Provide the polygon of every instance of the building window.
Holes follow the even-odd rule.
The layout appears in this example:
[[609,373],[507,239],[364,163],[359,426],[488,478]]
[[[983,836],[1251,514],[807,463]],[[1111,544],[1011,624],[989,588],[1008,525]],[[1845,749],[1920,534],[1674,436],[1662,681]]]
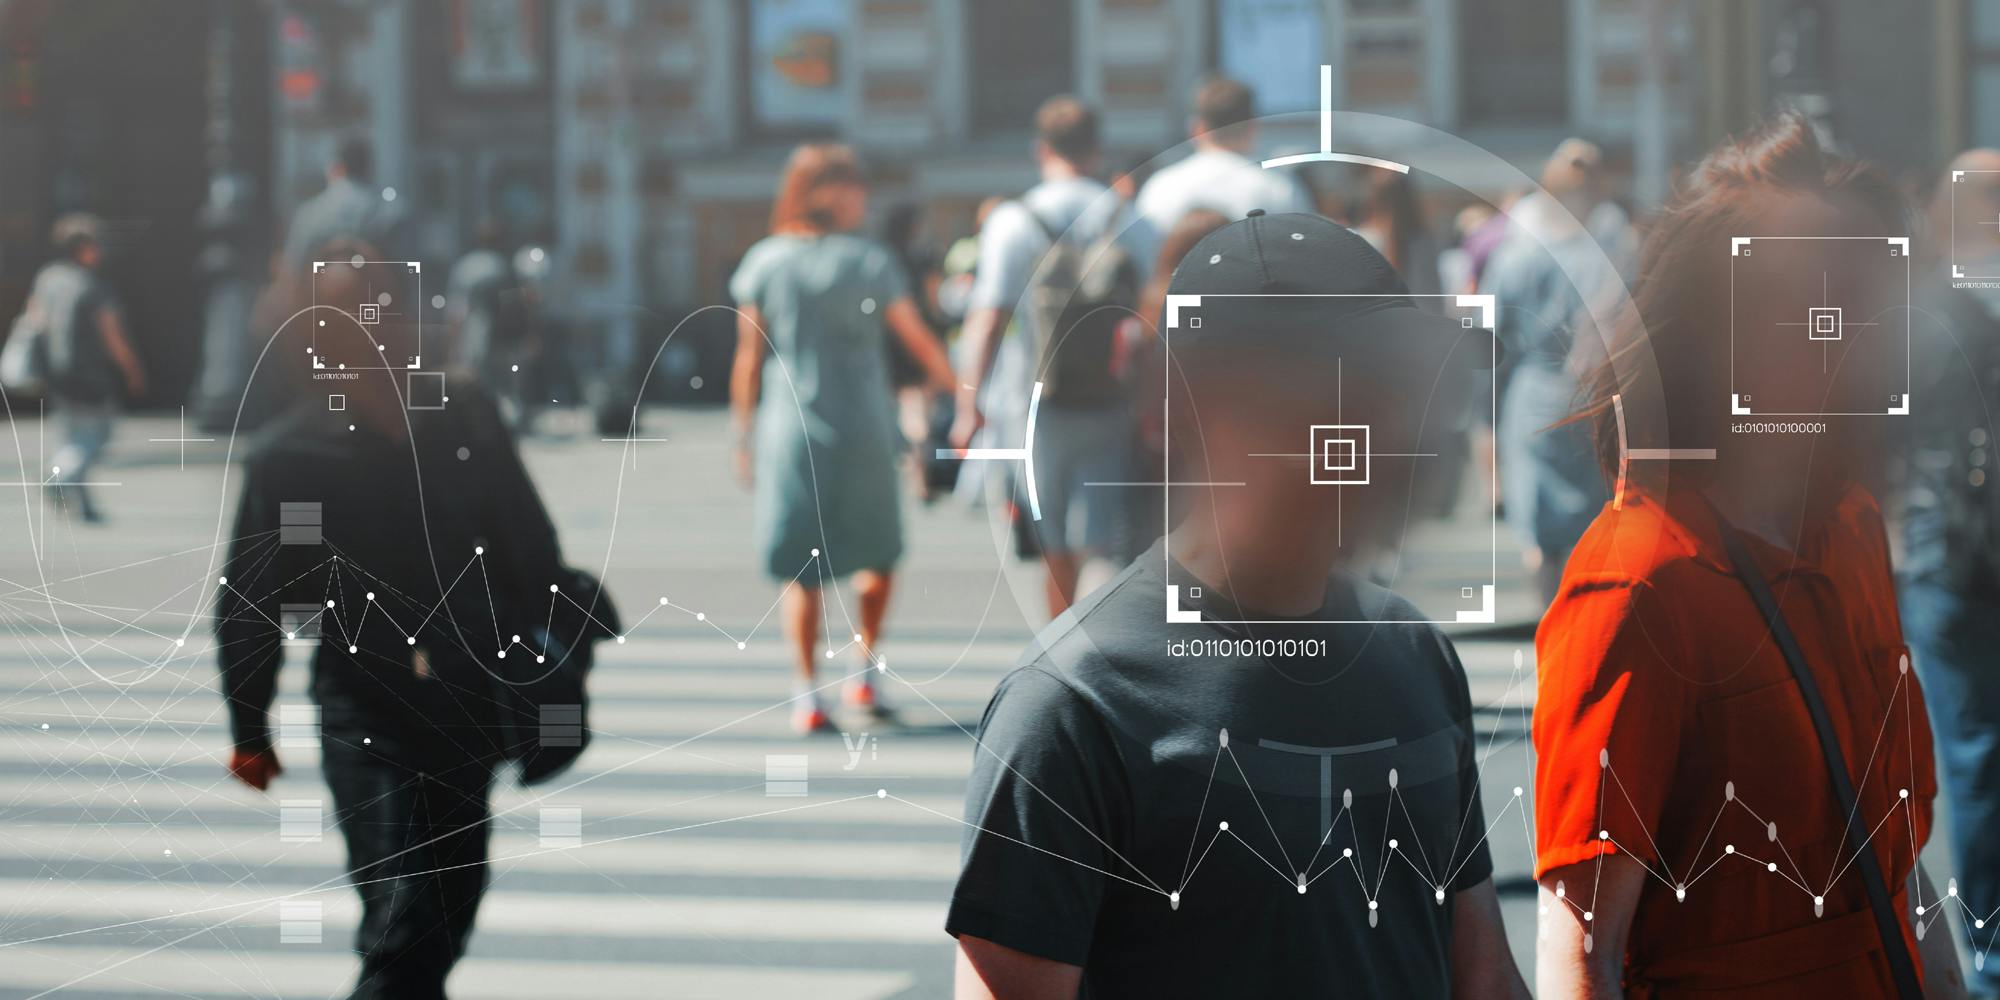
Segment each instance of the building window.
[[1460,75],[1462,120],[1468,124],[1560,124],[1568,121],[1568,76],[1569,70],[1567,1],[1559,0],[1459,0]]
[[970,117],[973,128],[1017,130],[1028,126],[1038,105],[1051,96],[1075,90],[1077,57],[1075,3],[1071,0],[1008,0],[1004,2],[967,2],[966,11],[967,49],[971,55]]
[[1318,108],[1319,104],[1319,66],[1329,61],[1325,58],[1325,0],[1215,0],[1214,65],[1220,73],[1249,85],[1255,93],[1261,114]]
[[1968,105],[1971,145],[1985,147],[2000,145],[2000,9],[1989,3],[1972,3],[1968,8],[1971,24],[1967,45]]
[[745,19],[741,36],[745,42],[744,114],[751,134],[764,136],[832,134],[844,115],[842,79],[848,34],[849,0],[751,0],[741,6]]

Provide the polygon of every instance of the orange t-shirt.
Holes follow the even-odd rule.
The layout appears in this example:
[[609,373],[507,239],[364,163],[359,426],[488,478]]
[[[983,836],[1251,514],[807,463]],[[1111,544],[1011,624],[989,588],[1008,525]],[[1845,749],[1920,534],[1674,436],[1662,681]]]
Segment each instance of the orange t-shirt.
[[[1625,853],[1648,868],[1626,947],[1626,989],[1643,996],[1731,993],[1757,997],[1895,996],[1886,959],[1805,701],[1761,614],[1731,568],[1715,514],[1698,494],[1671,493],[1665,501],[1644,495],[1601,513],[1570,556],[1559,595],[1537,631],[1538,691],[1535,713],[1537,875],[1607,853]],[[1857,791],[1859,814],[1900,911],[1907,914],[1906,881],[1930,832],[1935,784],[1931,734],[1915,674],[1908,670],[1882,518],[1874,500],[1856,488],[1821,522],[1807,528],[1795,555],[1752,536],[1745,539],[1818,681]],[[1571,900],[1589,908],[1590,883],[1566,885]]]

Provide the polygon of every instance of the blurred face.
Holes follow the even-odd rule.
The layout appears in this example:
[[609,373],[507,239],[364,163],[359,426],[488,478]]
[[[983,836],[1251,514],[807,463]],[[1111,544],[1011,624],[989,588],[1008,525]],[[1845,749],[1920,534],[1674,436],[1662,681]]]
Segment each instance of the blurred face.
[[860,184],[840,184],[828,190],[828,205],[837,231],[849,232],[859,229],[866,219],[867,205],[867,188]]

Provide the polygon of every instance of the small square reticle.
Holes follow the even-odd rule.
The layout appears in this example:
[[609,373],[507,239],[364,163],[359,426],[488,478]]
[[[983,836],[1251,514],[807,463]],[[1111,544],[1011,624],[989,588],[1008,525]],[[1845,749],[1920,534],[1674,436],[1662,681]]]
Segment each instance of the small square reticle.
[[1310,480],[1313,484],[1334,485],[1365,485],[1369,483],[1370,465],[1369,425],[1312,425],[1310,429]]
[[1841,307],[1809,307],[1809,339],[1815,340],[1836,341],[1841,339],[1842,333]]

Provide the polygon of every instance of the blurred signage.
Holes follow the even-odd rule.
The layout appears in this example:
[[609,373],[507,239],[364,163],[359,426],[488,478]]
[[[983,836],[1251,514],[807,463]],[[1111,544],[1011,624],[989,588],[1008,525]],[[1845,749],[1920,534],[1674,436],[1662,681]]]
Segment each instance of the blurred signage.
[[452,72],[455,85],[466,91],[508,90],[537,86],[542,78],[538,31],[537,0],[452,0]]
[[319,109],[325,83],[324,62],[319,26],[302,13],[294,11],[283,15],[279,25],[278,77],[285,106],[293,112],[308,112]]
[[840,59],[848,10],[847,0],[752,0],[749,7],[750,81],[751,113],[757,126],[785,128],[809,128],[834,125],[841,118]]
[[1319,107],[1317,66],[1325,62],[1324,0],[1217,0],[1218,66],[1221,72],[1254,88],[1260,115],[1277,114]]

